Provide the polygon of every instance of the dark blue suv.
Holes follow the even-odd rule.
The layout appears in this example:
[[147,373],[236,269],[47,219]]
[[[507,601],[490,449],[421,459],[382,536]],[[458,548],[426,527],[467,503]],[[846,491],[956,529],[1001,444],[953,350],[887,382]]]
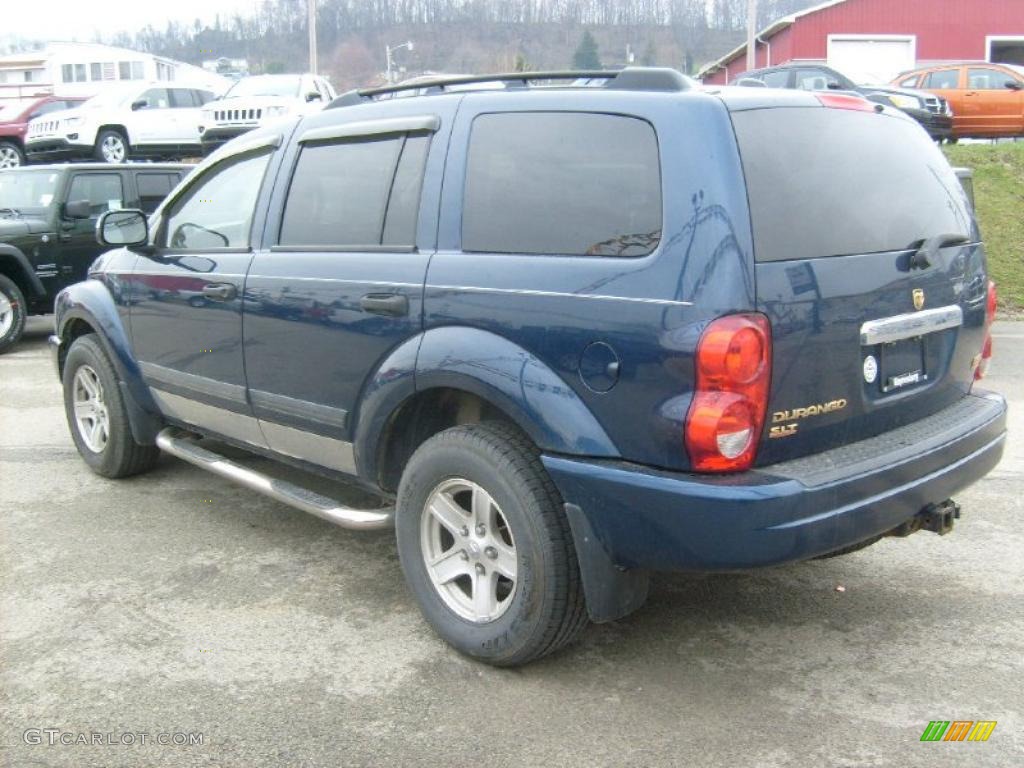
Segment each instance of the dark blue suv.
[[[987,364],[995,302],[979,233],[963,189],[941,153],[906,115],[854,96],[746,89],[701,90],[671,70],[628,69],[618,73],[554,73],[455,79],[347,94],[322,113],[270,126],[223,146],[174,191],[148,222],[140,212],[110,211],[99,224],[99,237],[112,249],[58,299],[54,345],[72,437],[89,467],[109,478],[152,468],[161,450],[348,528],[395,527],[404,576],[427,621],[455,648],[496,665],[521,664],[563,646],[588,622],[621,618],[644,602],[651,570],[736,570],[844,553],[890,534],[949,530],[960,510],[949,498],[996,466],[1005,442],[1005,402],[975,386]],[[357,510],[222,454],[224,444],[375,491],[381,505]]]

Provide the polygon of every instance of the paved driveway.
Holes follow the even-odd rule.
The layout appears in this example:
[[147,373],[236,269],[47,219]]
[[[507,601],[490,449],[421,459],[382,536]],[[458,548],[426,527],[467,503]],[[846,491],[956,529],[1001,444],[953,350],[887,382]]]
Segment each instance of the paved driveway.
[[[404,589],[391,536],[343,531],[166,457],[151,475],[113,483],[91,475],[72,448],[45,346],[49,319],[33,321],[27,342],[0,360],[0,739],[0,766],[482,766],[894,766],[1024,766],[1024,324],[1000,324],[990,384],[1012,399],[1011,440],[1005,461],[987,480],[959,496],[965,514],[953,535],[887,540],[852,556],[747,574],[658,576],[645,609],[623,621],[590,628],[576,646],[523,670],[498,671],[461,658],[430,633]],[[920,743],[919,738],[929,720],[998,720],[988,743]],[[115,745],[60,744],[90,739],[93,732]],[[173,744],[191,734],[202,734],[202,744]]]

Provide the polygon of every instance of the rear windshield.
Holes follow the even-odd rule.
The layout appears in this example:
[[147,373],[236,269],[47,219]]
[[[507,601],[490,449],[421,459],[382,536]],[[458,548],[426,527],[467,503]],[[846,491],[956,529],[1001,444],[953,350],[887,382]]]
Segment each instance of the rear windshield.
[[894,117],[832,108],[779,108],[735,112],[733,117],[747,182],[757,261],[777,261],[902,250],[913,248],[926,238],[938,235],[972,236],[972,220],[965,194],[944,156],[915,123]]

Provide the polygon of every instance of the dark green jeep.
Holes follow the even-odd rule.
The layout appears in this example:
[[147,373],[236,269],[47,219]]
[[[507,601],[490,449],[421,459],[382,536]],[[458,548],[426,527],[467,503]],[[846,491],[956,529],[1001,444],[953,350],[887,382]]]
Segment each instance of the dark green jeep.
[[99,215],[112,208],[138,208],[150,213],[191,169],[186,165],[142,164],[117,168],[103,163],[30,167],[0,171],[0,352],[4,352],[17,342],[23,332],[27,316],[52,312],[54,298],[61,288],[86,278],[88,267],[105,248],[96,242],[95,227]]

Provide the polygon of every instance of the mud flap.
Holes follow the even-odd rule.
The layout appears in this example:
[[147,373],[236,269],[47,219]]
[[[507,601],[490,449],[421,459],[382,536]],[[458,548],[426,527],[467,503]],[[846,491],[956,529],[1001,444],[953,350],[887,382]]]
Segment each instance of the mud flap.
[[579,506],[567,502],[564,506],[570,524],[582,578],[589,617],[594,623],[604,623],[624,617],[641,607],[647,598],[649,585],[649,572],[644,570],[624,570],[615,565],[594,533],[588,519]]

